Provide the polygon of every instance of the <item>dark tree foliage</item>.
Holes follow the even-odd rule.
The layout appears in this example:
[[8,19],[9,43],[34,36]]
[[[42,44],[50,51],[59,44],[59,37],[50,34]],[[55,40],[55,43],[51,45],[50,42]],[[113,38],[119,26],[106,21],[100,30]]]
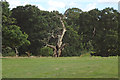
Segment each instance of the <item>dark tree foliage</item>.
[[[8,9],[9,5],[7,2],[4,2],[2,6],[3,6],[3,12],[4,12],[2,17],[3,19],[3,26],[4,34],[3,39],[5,39],[3,44],[8,42],[9,46],[10,39],[6,39],[10,37],[5,36],[10,34],[8,33],[12,33],[11,35],[15,41],[13,39],[13,45],[22,46],[18,48],[20,55],[24,54],[27,52],[32,53],[32,55],[46,56],[50,56],[53,54],[52,49],[48,48],[48,47],[52,47],[50,45],[56,45],[58,43],[59,37],[62,33],[63,29],[63,25],[65,25],[66,30],[67,30],[64,35],[62,43],[64,43],[61,52],[61,56],[80,56],[85,51],[89,52],[90,51],[94,52],[94,55],[106,57],[107,56],[114,56],[118,55],[118,48],[119,40],[118,35],[119,30],[118,26],[120,25],[119,21],[120,13],[116,10],[112,8],[106,8],[102,10],[95,9],[85,12],[78,8],[70,8],[66,10],[64,14],[62,14],[57,11],[52,11],[52,12],[40,10],[37,6],[33,5],[17,6],[18,7],[11,9],[13,10]],[[22,43],[25,43],[27,39],[28,36],[28,40],[32,43],[29,46]],[[55,46],[55,49],[59,49],[59,47]],[[19,36],[15,37],[15,35],[17,35],[20,34]],[[50,44],[48,45],[46,48],[46,44]],[[25,37],[23,39],[22,35],[23,36]],[[19,42],[17,44],[16,40],[17,41]],[[24,34],[21,32],[25,32]],[[10,28],[9,30],[7,29]],[[47,53],[42,53],[45,52]]]
[[118,50],[118,54],[120,57],[120,51],[119,46],[120,48],[120,13],[118,13],[118,47],[117,52]]
[[83,49],[81,42],[80,36],[79,36],[77,31],[76,31],[72,28],[69,26],[67,26],[67,31],[64,37],[64,40],[63,40],[66,44],[67,42],[67,44],[63,51],[62,56],[80,56],[82,53],[81,52]]
[[27,40],[28,36],[26,33],[24,33],[21,31],[19,26],[14,25],[16,21],[15,22],[15,18],[12,18],[11,15],[11,11],[10,11],[8,2],[2,2],[2,11],[3,9],[2,14],[2,45],[3,49],[2,47],[3,50],[7,48],[8,47],[13,48],[11,49],[15,49],[16,56],[19,56],[18,48],[23,45],[27,45],[25,44],[29,45],[31,43]]
[[[39,49],[43,47],[46,41],[47,43],[48,39],[48,38],[50,39],[49,36],[53,33],[57,35],[58,32],[61,26],[61,24],[59,20],[60,19],[56,17],[55,12],[54,10],[54,12],[42,11],[38,9],[38,7],[30,5],[25,5],[27,6],[18,6],[18,7],[13,9],[12,11],[13,13],[12,12],[12,17],[16,18],[17,22],[18,22],[17,25],[21,27],[22,30],[26,32],[29,36],[28,39],[30,40],[31,44],[27,50],[33,53],[35,54],[33,55],[39,55],[39,51],[38,53],[36,49]],[[50,40],[50,43],[51,44],[55,44],[54,40]],[[21,50],[23,49],[25,48],[21,48]],[[55,32],[52,31],[55,30]]]
[[107,8],[105,9],[104,9],[100,11],[98,9],[94,9],[88,12],[83,12],[85,13],[80,14],[79,19],[80,28],[79,29],[79,34],[82,34],[84,39],[83,39],[85,42],[86,43],[89,41],[91,41],[93,47],[93,51],[95,51],[95,55],[102,56],[113,56],[118,55],[117,51],[118,35],[118,12],[112,8]]
[[96,53],[97,54],[101,56],[113,56],[118,55],[117,49],[118,43],[118,12],[112,8],[105,8],[107,9],[103,9],[100,13],[99,18],[100,16],[98,23],[98,25],[96,29],[96,35],[93,40],[92,42],[93,42],[94,49]]

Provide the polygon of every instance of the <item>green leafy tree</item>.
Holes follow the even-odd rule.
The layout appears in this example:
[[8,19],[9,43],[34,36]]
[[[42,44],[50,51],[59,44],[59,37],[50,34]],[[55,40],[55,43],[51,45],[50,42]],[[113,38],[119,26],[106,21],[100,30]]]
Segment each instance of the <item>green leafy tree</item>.
[[[91,11],[81,13],[79,17],[79,21],[78,24],[80,25],[78,33],[79,33],[79,35],[83,36],[83,40],[82,40],[85,45],[86,48],[88,48],[88,44],[89,46],[92,44],[91,49],[93,46],[93,50],[97,53],[94,55],[104,56],[117,55],[117,42],[118,42],[117,40],[118,36],[117,38],[118,33],[117,31],[118,27],[117,26],[118,22],[117,18],[118,20],[118,12],[112,8],[108,8],[104,9],[100,11],[97,9],[89,10]],[[87,43],[91,43],[89,44]]]
[[2,4],[2,24],[3,26],[6,25],[14,24],[15,23],[15,19],[11,17],[11,13],[12,13],[9,8],[9,3],[7,2],[1,2]]
[[83,50],[83,47],[81,43],[81,38],[78,34],[78,32],[74,30],[74,29],[69,26],[65,27],[67,28],[67,31],[65,35],[63,40],[65,44],[66,43],[67,44],[62,53],[62,56],[79,56],[83,53],[80,52]]
[[18,50],[17,49],[24,44],[30,45],[29,44],[31,43],[27,40],[28,36],[28,35],[24,33],[24,35],[20,29],[21,28],[15,25],[11,25],[9,26],[4,26],[2,34],[3,34],[3,39],[2,37],[3,41],[3,45],[11,47],[15,49],[16,55],[16,56],[20,55],[18,54]]
[[[117,22],[118,16],[118,12],[112,8],[107,8],[102,10],[94,9],[87,12],[83,12],[83,11],[77,8],[70,8],[65,11],[64,15],[59,13],[58,11],[51,11],[53,12],[43,11],[41,10],[37,7],[33,5],[27,5],[23,6],[18,6],[18,7],[13,9],[12,12],[12,17],[14,17],[17,21],[16,25],[21,27],[21,30],[29,35],[28,40],[30,40],[31,44],[28,48],[27,50],[31,50],[29,51],[33,53],[33,55],[40,55],[39,50],[45,46],[45,45],[53,49],[54,53],[54,55],[61,56],[59,55],[66,56],[75,56],[83,54],[80,52],[85,50],[89,51],[93,50],[97,53],[96,54],[101,56],[116,55],[117,53],[116,49],[117,47],[116,45],[118,41],[117,40],[117,34],[118,34],[117,30],[117,26],[118,20]],[[26,50],[24,46],[19,47],[20,51],[25,50]],[[67,44],[66,43],[68,44],[65,48],[63,47]],[[63,51],[62,53],[62,49],[64,49]],[[66,31],[67,29],[67,33]],[[103,45],[104,43],[104,47]]]
[[46,27],[45,21],[46,23],[46,21],[44,17],[43,17],[41,12],[38,8],[38,7],[30,5],[25,5],[27,6],[18,6],[18,7],[13,9],[12,12],[12,17],[13,17],[17,20],[17,24],[16,25],[20,26],[22,31],[27,33],[29,35],[28,40],[30,40],[31,44],[27,49],[24,47],[24,45],[20,47],[20,49],[21,53],[25,52],[27,50],[33,53],[33,55],[37,55],[39,53],[35,50],[39,47],[42,47],[43,43],[40,41],[42,40],[46,33],[45,29]]
[[73,29],[78,30],[78,26],[79,28],[78,24],[79,16],[83,11],[81,9],[77,8],[70,8],[66,10],[64,14],[66,16],[66,20],[67,24],[73,28]]
[[49,12],[47,11],[43,11],[39,10],[39,8],[35,6],[31,5],[27,5],[25,6],[18,6],[18,7],[13,9],[12,11],[13,13],[12,12],[12,17],[14,17],[17,21],[18,23],[16,25],[20,26],[22,31],[24,32],[24,31],[29,35],[28,39],[30,40],[31,44],[29,47],[29,51],[30,49],[31,51],[34,55],[38,55],[39,53],[39,52],[35,50],[38,48],[42,48],[46,43],[46,42],[51,44],[52,45],[57,43],[53,42],[55,41],[49,42],[49,40],[52,34],[56,34],[54,35],[56,36],[61,33],[62,27],[62,25],[59,17],[56,17],[56,13],[58,15],[62,15],[56,12],[58,11]]
[[79,15],[78,26],[79,24],[78,34],[79,34],[81,38],[81,42],[84,49],[84,50],[88,50],[88,51],[92,49],[91,42],[92,39],[94,34],[93,35],[94,27],[95,27],[92,23],[95,23],[93,22],[92,22],[92,18],[90,14],[88,12],[84,12]]
[[20,55],[18,54],[18,50],[17,50],[21,45],[25,44],[29,44],[31,43],[27,40],[28,36],[26,33],[24,33],[21,31],[19,26],[13,25],[16,23],[15,18],[13,18],[11,17],[11,13],[12,13],[9,8],[9,3],[7,2],[2,2],[2,10],[3,8],[2,15],[3,15],[2,18],[2,42],[3,48],[6,47],[10,47],[15,49],[16,55],[16,56]]
[[115,55],[119,54],[117,52],[118,36],[118,12],[112,8],[106,8],[102,10],[99,17],[100,17],[98,25],[96,29],[96,35],[93,40],[93,45],[96,52],[96,54],[97,54],[101,56],[108,56]]

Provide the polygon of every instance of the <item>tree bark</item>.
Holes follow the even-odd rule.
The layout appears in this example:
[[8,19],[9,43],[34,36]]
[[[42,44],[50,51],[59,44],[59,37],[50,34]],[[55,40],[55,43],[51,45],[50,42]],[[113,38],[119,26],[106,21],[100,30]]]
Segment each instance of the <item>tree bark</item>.
[[58,57],[62,56],[61,55],[62,50],[60,48],[58,51]]
[[63,30],[61,35],[58,35],[58,43],[57,44],[59,48],[61,47],[63,38],[65,34],[66,30],[64,23],[61,18],[60,16],[60,20],[62,24]]
[[17,48],[15,48],[16,57],[20,56],[19,55]]

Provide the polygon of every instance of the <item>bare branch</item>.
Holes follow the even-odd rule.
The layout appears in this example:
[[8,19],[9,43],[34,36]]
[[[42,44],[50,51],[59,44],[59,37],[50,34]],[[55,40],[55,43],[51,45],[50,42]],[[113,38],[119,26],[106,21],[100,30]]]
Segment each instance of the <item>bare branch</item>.
[[51,36],[51,37],[55,39],[56,38],[58,37],[55,35],[54,36],[54,31],[52,31]]
[[56,46],[51,45],[47,44],[46,46],[51,48],[56,49]]
[[61,47],[60,49],[62,50],[66,45],[65,42]]

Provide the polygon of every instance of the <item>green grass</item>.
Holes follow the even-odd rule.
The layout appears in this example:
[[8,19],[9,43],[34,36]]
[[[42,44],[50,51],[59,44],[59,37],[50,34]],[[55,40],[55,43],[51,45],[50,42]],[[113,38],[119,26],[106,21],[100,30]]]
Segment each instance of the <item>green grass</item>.
[[38,58],[6,58],[2,59],[3,74],[2,77],[5,78],[117,78],[118,76],[118,57],[110,57],[106,58],[98,57],[63,57],[59,58],[45,57],[40,58],[42,57]]

